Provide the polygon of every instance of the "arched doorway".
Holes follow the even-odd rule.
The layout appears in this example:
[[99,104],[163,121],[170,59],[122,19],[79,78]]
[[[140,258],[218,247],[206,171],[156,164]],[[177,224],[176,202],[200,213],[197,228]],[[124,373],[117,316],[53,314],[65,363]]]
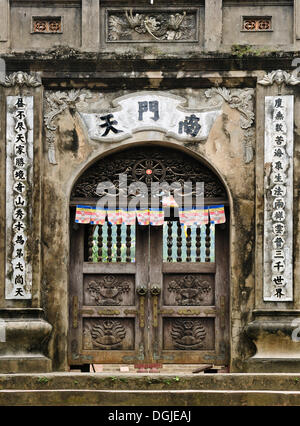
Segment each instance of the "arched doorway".
[[[128,148],[100,159],[85,170],[74,185],[71,196],[70,297],[69,365],[103,363],[136,363],[141,362],[185,364],[213,363],[226,366],[229,362],[229,280],[228,276],[229,254],[229,211],[226,190],[218,177],[208,166],[179,150],[152,145]],[[149,185],[153,180],[164,181],[170,184],[176,181],[204,182],[204,205],[225,205],[226,223],[216,226],[210,223],[186,228],[180,224],[174,210],[171,209],[162,226],[111,224],[107,222],[102,225],[80,225],[75,223],[75,205],[95,205],[97,201],[96,189],[99,182],[110,181],[118,186],[119,174],[127,174],[127,183],[142,181]]]

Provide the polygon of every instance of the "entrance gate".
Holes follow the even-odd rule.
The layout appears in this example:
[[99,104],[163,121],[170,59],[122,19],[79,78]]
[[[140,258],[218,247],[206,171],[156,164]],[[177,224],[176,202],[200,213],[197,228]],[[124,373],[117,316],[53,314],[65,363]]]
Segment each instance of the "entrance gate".
[[[229,359],[228,314],[229,297],[228,278],[228,242],[229,216],[226,208],[226,224],[218,225],[209,224],[187,228],[181,225],[174,215],[167,216],[163,226],[113,225],[107,222],[103,225],[79,225],[74,222],[74,204],[95,204],[95,189],[98,183],[109,180],[115,183],[117,174],[126,173],[130,181],[142,180],[148,183],[153,179],[173,182],[180,177],[181,181],[204,182],[205,204],[227,204],[226,194],[220,181],[210,169],[183,153],[159,147],[130,149],[98,161],[85,172],[75,184],[71,200],[71,218],[70,305],[69,351],[69,365],[101,363],[181,363],[185,364],[204,363],[227,364]],[[143,173],[143,168],[154,169],[153,177]]]

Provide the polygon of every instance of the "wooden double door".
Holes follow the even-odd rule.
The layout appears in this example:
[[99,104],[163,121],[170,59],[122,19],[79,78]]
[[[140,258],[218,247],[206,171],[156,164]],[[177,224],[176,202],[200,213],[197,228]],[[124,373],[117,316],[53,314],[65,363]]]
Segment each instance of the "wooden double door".
[[102,226],[83,225],[73,224],[71,232],[70,295],[69,364],[74,365],[101,363],[161,363],[188,364],[211,363],[219,365],[227,365],[229,358],[229,334],[228,241],[228,224],[214,226],[209,224],[199,227],[186,228],[175,220],[167,220],[163,226],[131,226],[106,224]]

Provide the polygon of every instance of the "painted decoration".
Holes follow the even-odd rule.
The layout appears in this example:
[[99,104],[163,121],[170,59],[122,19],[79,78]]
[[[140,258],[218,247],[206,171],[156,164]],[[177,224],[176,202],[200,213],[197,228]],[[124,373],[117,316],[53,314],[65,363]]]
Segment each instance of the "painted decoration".
[[294,96],[269,96],[265,98],[265,132],[264,161],[265,165],[264,188],[265,199],[264,206],[264,301],[284,302],[293,300],[293,144]]

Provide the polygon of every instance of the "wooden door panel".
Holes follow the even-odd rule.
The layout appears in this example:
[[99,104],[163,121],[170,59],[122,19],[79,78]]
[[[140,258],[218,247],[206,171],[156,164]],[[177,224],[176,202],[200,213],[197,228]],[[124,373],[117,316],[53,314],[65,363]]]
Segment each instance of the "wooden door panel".
[[165,306],[211,306],[215,304],[215,282],[213,274],[199,274],[191,273],[193,274],[184,273],[182,274],[163,274],[163,296],[162,301]]
[[[93,235],[95,230],[81,225],[72,235],[71,244],[73,248],[73,261],[75,269],[70,278],[70,290],[72,299],[77,303],[71,303],[72,308],[70,314],[70,331],[69,360],[70,364],[101,363],[129,363],[144,357],[144,332],[141,326],[140,303],[140,298],[137,294],[137,288],[143,283],[141,277],[147,282],[147,275],[141,269],[145,263],[140,261],[141,254],[137,256],[139,261],[135,262],[135,257],[128,250],[127,263],[121,255],[121,238],[116,238],[118,234],[115,229],[106,225],[106,235],[103,231],[96,233],[96,242],[105,235],[115,237],[118,248],[115,252],[112,244],[111,249],[105,252],[105,258],[98,255],[100,251],[98,245],[90,242],[92,237],[87,238],[84,234]],[[126,232],[126,240],[127,248],[131,246],[129,239],[133,232]],[[101,240],[101,254],[105,250]],[[83,248],[84,243],[89,246],[89,250]],[[95,237],[91,240],[95,242]]]
[[[177,239],[172,236],[171,231],[177,228],[177,234],[182,235],[184,231],[178,231],[178,225],[168,225],[160,230],[161,234],[151,232],[151,247],[161,248],[158,239],[164,241],[164,249],[169,256],[164,255],[164,261],[161,266],[150,261],[150,276],[156,276],[156,282],[161,283],[161,292],[159,296],[158,318],[156,331],[153,337],[154,359],[163,363],[227,363],[228,355],[226,344],[228,337],[228,261],[227,232],[216,228],[211,234],[211,227],[206,225],[204,236],[202,231],[192,230],[186,234],[192,237],[184,242],[187,246],[183,246],[182,239]],[[199,253],[201,245],[205,247],[205,252]],[[181,262],[184,257],[190,261]],[[157,275],[161,273],[161,280]],[[194,250],[191,243],[194,241]],[[202,237],[197,240],[197,235]],[[211,262],[212,258],[216,262]],[[151,269],[156,271],[151,273]],[[178,245],[175,249],[174,244]]]
[[[170,227],[136,226],[136,250],[134,262],[114,262],[112,258],[110,262],[84,262],[83,235],[83,227],[73,233],[71,242],[76,248],[77,259],[72,260],[73,269],[71,273],[70,333],[69,356],[70,364],[91,363],[124,363],[147,362],[176,363],[208,363],[225,364],[229,357],[229,334],[228,317],[229,313],[228,264],[228,226],[216,227],[213,253],[210,246],[210,232],[205,233],[205,253],[200,256],[196,250],[184,249],[184,256],[191,261],[177,261],[177,251],[171,248]],[[169,261],[164,258],[164,229],[169,231],[168,239]]]
[[84,275],[83,282],[83,304],[87,306],[91,306],[95,305],[100,306],[120,306],[125,305],[130,306],[135,305],[135,275],[123,274],[93,274],[89,275]]
[[134,350],[135,346],[135,330],[134,319],[116,318],[111,318],[108,317],[104,318],[83,318],[83,350],[107,350],[112,351],[121,350],[119,351],[128,350]]
[[214,322],[214,318],[195,318],[186,317],[182,318],[163,318],[163,350],[184,351],[194,351],[215,350],[215,340],[214,331],[215,327]]

